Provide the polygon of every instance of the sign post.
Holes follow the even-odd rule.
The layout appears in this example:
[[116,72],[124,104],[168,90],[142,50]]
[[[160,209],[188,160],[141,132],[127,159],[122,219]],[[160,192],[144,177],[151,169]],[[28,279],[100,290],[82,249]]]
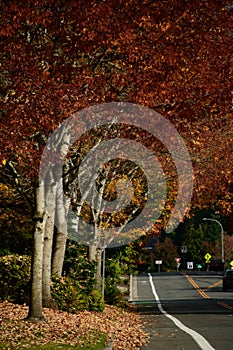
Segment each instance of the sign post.
[[158,273],[160,273],[160,265],[162,264],[162,260],[157,260],[156,259],[155,264],[158,265]]
[[175,260],[177,264],[176,269],[177,267],[177,273],[179,270],[179,268],[181,264],[181,262],[180,264],[181,258],[175,258]]
[[181,252],[182,256],[182,269],[186,269],[186,260],[187,246],[184,246],[184,245],[180,247]]
[[210,262],[210,260],[212,256],[208,253],[206,253],[204,257],[206,261],[207,267],[207,272],[209,272],[209,265],[208,265]]

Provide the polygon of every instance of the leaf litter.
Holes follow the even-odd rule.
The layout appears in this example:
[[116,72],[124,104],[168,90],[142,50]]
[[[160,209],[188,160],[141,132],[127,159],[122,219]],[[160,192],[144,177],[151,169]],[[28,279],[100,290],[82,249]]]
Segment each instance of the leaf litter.
[[28,307],[24,305],[13,304],[7,301],[0,301],[0,343],[2,349],[25,349],[31,346],[41,346],[49,343],[60,344],[64,344],[74,346],[81,346],[86,342],[95,343],[101,334],[106,334],[107,338],[107,342],[114,336],[114,350],[128,349],[126,350],[138,349],[147,342],[148,335],[143,328],[143,322],[135,312],[120,309],[116,307],[107,305],[102,313],[98,312],[82,311],[76,314],[71,314],[67,312],[44,308],[43,313],[47,322],[41,323],[34,323],[25,321],[28,311]]

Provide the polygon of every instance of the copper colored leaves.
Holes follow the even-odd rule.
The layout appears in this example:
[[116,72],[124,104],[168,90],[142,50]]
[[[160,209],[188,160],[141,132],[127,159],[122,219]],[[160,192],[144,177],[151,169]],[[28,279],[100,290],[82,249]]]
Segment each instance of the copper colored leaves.
[[114,347],[115,350],[125,349],[129,350],[133,349],[137,349],[146,342],[147,335],[142,329],[142,323],[136,314],[118,309],[114,307],[107,306],[103,313],[83,311],[75,315],[64,312],[45,309],[43,310],[48,323],[31,323],[23,320],[27,315],[27,307],[18,305],[3,301],[0,301],[0,343],[5,345],[4,349],[23,349],[34,345],[41,346],[48,343],[61,344],[68,344],[76,346],[82,345],[84,341],[93,343],[98,335],[103,334],[107,335],[108,341],[114,333],[115,334]]

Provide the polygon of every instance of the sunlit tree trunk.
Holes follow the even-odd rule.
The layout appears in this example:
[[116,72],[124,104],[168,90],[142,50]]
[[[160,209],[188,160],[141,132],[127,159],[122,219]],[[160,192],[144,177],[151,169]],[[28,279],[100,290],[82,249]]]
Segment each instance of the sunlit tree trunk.
[[53,303],[52,297],[51,294],[51,268],[52,250],[53,240],[54,224],[52,218],[48,217],[47,218],[45,228],[44,246],[43,255],[43,268],[42,289],[42,298],[43,306],[46,307],[51,307]]
[[33,239],[33,252],[32,257],[31,280],[31,290],[29,308],[27,320],[34,322],[39,322],[45,320],[42,311],[42,279],[43,255],[44,235],[45,221],[44,198],[44,185],[43,181],[40,181],[36,190],[35,197],[36,201],[35,205],[36,207],[36,211],[34,216],[35,224]]
[[102,253],[103,249],[101,248],[97,248],[96,255],[96,260],[97,264],[96,269],[96,287],[100,292],[102,288],[102,276],[101,272],[102,262]]
[[62,274],[64,259],[65,255],[66,243],[67,239],[67,235],[60,231],[56,229],[55,231],[54,242],[54,251],[52,261],[52,274],[54,275],[61,276]]
[[[52,273],[56,275],[61,276],[62,272],[65,255],[65,251],[68,232],[67,231],[67,219],[70,201],[70,199],[64,195],[64,188],[63,183],[64,179],[63,174],[58,175],[57,180],[56,202],[55,213],[55,221],[56,227],[55,231],[53,244],[54,244],[53,248],[52,267]],[[60,151],[61,157],[65,157],[69,147],[70,143],[70,131],[69,127],[63,129],[60,145]],[[63,172],[69,169],[69,163],[64,162]]]
[[51,291],[51,275],[52,253],[53,246],[54,226],[55,221],[56,199],[57,186],[56,177],[56,169],[52,168],[49,172],[46,178],[45,191],[45,197],[46,207],[50,210],[46,214],[46,218],[44,239],[43,262],[43,267],[42,290],[42,301],[44,307],[54,307],[54,302],[52,298]]
[[96,257],[97,247],[95,245],[91,245],[90,247],[89,245],[89,261],[96,261]]
[[54,242],[53,256],[52,261],[52,273],[56,275],[61,276],[62,272],[65,254],[66,245],[67,237],[67,217],[69,206],[69,199],[64,196],[63,189],[63,181],[64,180],[60,179],[57,190],[56,205],[56,218],[57,228],[55,229]]
[[96,263],[96,270],[95,274],[96,288],[101,291],[102,285],[101,269],[102,265],[102,253],[103,249],[99,247],[95,246],[91,245],[93,246],[89,246],[89,260],[91,261],[95,261]]

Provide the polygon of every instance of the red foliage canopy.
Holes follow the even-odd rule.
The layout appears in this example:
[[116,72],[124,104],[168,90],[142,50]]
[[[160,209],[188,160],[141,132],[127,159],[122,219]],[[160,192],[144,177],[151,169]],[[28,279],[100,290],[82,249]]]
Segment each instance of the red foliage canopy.
[[4,148],[1,157],[2,164],[13,156],[22,163],[30,176],[35,176],[43,146],[43,136],[47,137],[59,124],[73,112],[88,106],[110,101],[121,101],[137,103],[154,109],[174,123],[177,129],[185,140],[192,158],[195,174],[194,204],[202,206],[212,201],[220,200],[221,207],[229,211],[231,195],[229,189],[232,179],[232,90],[233,64],[232,60],[233,46],[232,36],[233,28],[232,13],[227,6],[230,0],[194,1],[176,0],[172,1],[130,0],[87,1],[63,0],[24,1],[4,0],[1,6],[2,17],[0,29],[1,39],[1,65],[2,69],[0,77],[2,109],[0,123]]

